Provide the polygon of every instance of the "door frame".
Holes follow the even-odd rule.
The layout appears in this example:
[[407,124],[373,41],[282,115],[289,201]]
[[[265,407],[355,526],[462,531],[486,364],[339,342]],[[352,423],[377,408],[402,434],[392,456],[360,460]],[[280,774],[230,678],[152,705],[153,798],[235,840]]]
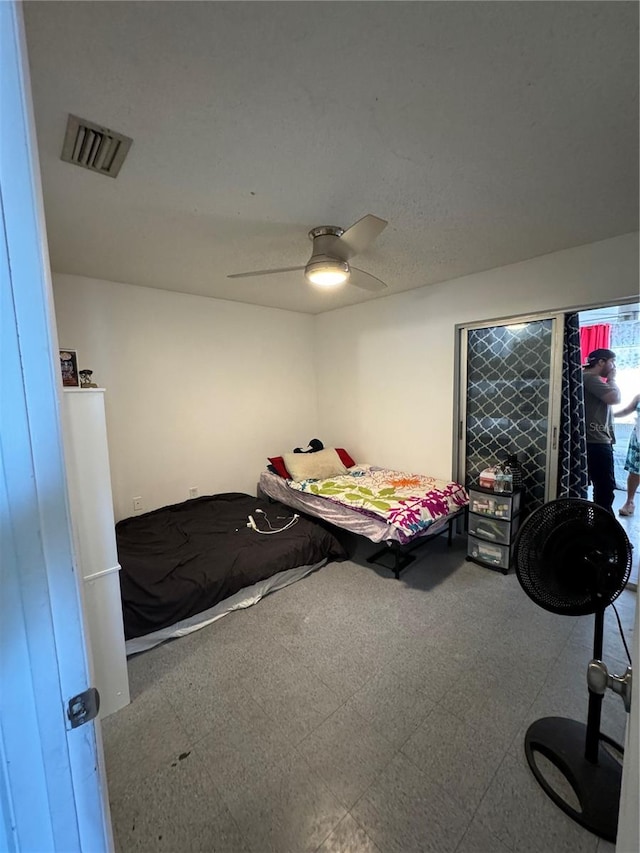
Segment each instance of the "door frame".
[[50,274],[21,3],[0,2],[0,51],[3,67],[0,83],[3,119],[0,128],[0,391],[0,494],[2,549],[0,612],[0,807],[0,846],[10,851],[108,851],[113,849],[99,725],[96,721],[72,729],[66,711],[70,699],[88,688],[88,659],[72,540],[59,410],[61,383]]
[[513,326],[543,320],[552,320],[552,343],[550,357],[550,387],[547,434],[547,446],[549,450],[546,461],[545,482],[545,502],[555,499],[557,492],[558,447],[561,407],[562,356],[564,337],[564,312],[548,311],[483,321],[462,323],[455,326],[456,343],[454,362],[454,387],[458,390],[454,397],[454,432],[452,468],[454,481],[464,482],[466,456],[465,451],[466,395],[467,331],[498,326]]

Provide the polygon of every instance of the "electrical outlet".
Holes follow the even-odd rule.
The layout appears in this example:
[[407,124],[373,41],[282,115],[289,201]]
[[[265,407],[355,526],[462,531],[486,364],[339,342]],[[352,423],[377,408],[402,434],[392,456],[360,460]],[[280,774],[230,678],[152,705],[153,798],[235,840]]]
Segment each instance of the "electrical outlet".
[[142,497],[138,496],[133,498],[133,511],[136,512],[141,512],[143,509],[142,501]]
[[189,498],[194,498],[198,496],[198,487],[189,487]]

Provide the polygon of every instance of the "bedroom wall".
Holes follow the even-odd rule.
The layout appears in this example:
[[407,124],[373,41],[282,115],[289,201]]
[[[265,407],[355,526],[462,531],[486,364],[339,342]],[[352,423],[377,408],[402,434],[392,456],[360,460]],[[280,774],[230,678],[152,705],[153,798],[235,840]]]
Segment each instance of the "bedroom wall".
[[452,476],[455,324],[545,311],[613,303],[619,299],[638,297],[638,234],[630,234],[591,244],[323,314],[316,319],[316,362],[318,374],[318,435],[326,444],[344,446],[358,461],[427,472],[442,478]]
[[106,389],[107,424],[116,519],[133,515],[132,497],[142,496],[144,510],[188,499],[190,486],[197,486],[201,495],[234,490],[255,494],[257,480],[266,463],[266,457],[308,442],[315,434],[317,423],[316,384],[312,344],[314,317],[303,314],[68,275],[53,276],[55,308],[60,346],[78,350],[79,368],[92,368],[94,381]]

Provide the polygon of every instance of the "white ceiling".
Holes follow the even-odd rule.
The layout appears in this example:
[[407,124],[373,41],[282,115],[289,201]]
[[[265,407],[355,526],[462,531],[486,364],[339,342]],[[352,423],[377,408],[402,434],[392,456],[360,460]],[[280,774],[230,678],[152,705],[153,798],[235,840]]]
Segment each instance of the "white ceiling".
[[[373,247],[353,262],[388,283],[384,296],[638,229],[638,5],[631,2],[88,2],[26,2],[24,6],[51,260],[53,271],[315,313],[380,297],[348,285],[331,292],[315,290],[299,272],[233,281],[229,273],[304,264],[310,255],[309,228],[330,223],[345,228],[368,212],[390,221]],[[116,180],[60,161],[68,112],[134,137],[134,144]]]

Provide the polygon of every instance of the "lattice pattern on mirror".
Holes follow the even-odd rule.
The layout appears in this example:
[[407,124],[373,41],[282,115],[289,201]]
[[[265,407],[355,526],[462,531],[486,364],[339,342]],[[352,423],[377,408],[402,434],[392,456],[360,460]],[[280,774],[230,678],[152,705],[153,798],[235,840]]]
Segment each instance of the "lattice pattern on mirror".
[[522,464],[527,513],[544,503],[546,469],[552,335],[552,319],[546,319],[515,325],[473,329],[468,331],[467,364],[466,477],[468,486],[477,483],[479,473],[487,466],[505,458],[507,453],[518,453]]

